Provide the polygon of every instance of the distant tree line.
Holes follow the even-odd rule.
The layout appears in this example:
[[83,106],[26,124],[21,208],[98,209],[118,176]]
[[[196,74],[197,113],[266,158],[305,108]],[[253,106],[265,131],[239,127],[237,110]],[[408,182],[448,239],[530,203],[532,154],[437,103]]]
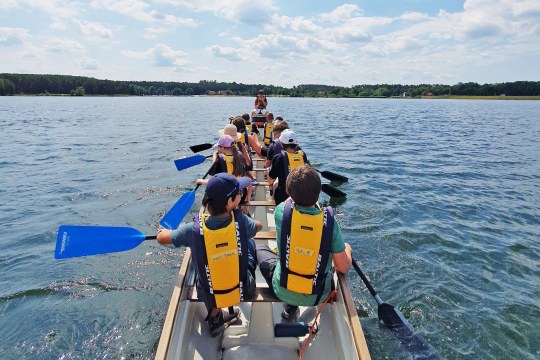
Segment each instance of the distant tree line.
[[245,96],[254,96],[259,89],[263,89],[267,95],[298,97],[410,97],[433,95],[498,96],[502,95],[513,96],[540,96],[540,82],[528,81],[521,81],[481,85],[473,82],[460,83],[453,85],[431,84],[409,85],[392,84],[360,85],[348,87],[308,84],[296,86],[289,88],[271,85],[230,83],[203,80],[196,83],[183,82],[127,81],[101,80],[89,77],[62,75],[32,74],[19,74],[1,73],[0,78],[0,95],[34,95],[69,94],[73,96],[94,95],[126,95],[147,96],[162,95],[174,96],[215,94]]

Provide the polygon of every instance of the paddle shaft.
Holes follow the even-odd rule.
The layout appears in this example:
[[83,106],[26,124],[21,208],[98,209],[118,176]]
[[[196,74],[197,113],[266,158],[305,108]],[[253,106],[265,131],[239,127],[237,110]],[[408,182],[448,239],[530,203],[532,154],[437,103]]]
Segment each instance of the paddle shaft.
[[368,289],[379,305],[383,303],[383,301],[377,293],[377,292],[373,287],[354,259],[352,259],[352,264],[358,274],[361,278]]
[[157,235],[146,235],[145,238],[145,240],[155,240],[157,239]]

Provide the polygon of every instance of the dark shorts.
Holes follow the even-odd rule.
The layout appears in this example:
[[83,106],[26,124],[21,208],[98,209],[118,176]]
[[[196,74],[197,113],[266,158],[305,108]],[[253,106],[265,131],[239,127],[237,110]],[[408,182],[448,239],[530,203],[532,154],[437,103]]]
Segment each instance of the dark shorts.
[[256,124],[254,123],[252,123],[252,133],[259,134],[260,134],[260,133]]
[[256,245],[256,255],[259,267],[261,273],[268,285],[270,289],[273,289],[272,283],[272,279],[275,269],[276,265],[279,260],[279,256],[271,250],[268,245]]
[[285,201],[289,197],[284,188],[281,187],[281,183],[280,182],[277,188],[274,188],[274,198],[276,206],[281,203]]

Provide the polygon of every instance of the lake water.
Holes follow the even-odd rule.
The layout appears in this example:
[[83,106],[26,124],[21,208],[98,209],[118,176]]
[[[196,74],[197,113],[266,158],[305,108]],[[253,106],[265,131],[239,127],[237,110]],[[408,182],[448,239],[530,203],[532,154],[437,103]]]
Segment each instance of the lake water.
[[[402,311],[419,334],[445,359],[540,359],[540,101],[409,100],[393,99],[312,99],[270,98],[269,108],[278,116],[283,116],[298,134],[305,152],[318,169],[332,171],[350,177],[350,181],[338,187],[348,194],[346,201],[330,202],[335,208],[346,240],[382,298]],[[228,122],[229,116],[249,111],[253,99],[237,97],[0,97],[0,248],[0,359],[59,359],[152,358],[179,266],[181,249],[160,247],[149,240],[131,251],[56,261],[53,257],[57,229],[60,224],[128,226],[153,235],[162,216],[209,166],[201,165],[178,173],[172,159],[191,154],[188,146],[217,140],[217,130]],[[377,305],[353,269],[348,276],[373,359],[410,359],[391,334],[377,323]]]

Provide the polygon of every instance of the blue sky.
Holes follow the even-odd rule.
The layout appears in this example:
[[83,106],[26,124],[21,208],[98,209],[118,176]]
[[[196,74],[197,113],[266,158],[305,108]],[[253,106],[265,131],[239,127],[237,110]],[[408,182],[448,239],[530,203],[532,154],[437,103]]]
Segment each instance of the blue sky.
[[184,0],[92,0],[88,1],[60,0],[0,0],[0,72],[61,74],[88,76],[100,79],[131,80],[186,81],[212,80],[253,84],[263,83],[290,87],[302,84],[352,85],[390,83],[413,84],[454,84],[461,82],[493,83],[523,80],[540,81],[540,0],[447,0],[371,0],[367,1],[247,0],[204,1]]

